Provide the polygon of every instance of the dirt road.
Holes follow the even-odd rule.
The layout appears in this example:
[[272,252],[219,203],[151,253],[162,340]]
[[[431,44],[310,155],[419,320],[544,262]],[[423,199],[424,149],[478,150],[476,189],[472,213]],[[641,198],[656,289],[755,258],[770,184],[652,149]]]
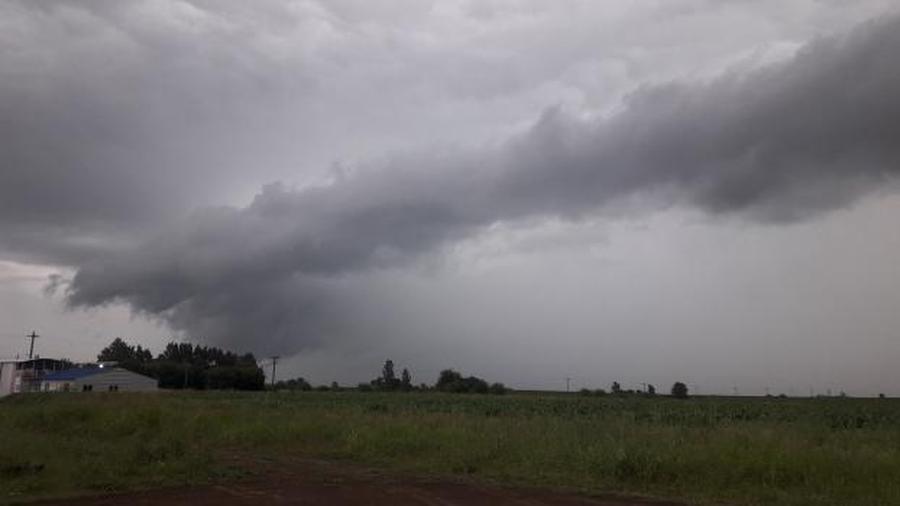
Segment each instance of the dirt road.
[[353,469],[327,462],[304,462],[265,476],[232,484],[155,490],[132,493],[39,502],[43,506],[101,506],[124,505],[142,506],[157,505],[194,506],[296,505],[401,506],[681,506],[675,503],[616,497],[590,497],[569,493],[535,489],[511,488],[479,484],[471,482],[392,477],[369,471]]

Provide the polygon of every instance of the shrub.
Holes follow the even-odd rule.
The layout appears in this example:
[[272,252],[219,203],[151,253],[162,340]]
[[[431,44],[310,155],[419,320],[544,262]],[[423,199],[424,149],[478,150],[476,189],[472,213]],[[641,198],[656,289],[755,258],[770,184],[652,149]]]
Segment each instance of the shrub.
[[688,398],[688,388],[686,384],[682,382],[675,382],[672,387],[671,392],[672,397],[679,398]]
[[459,373],[450,369],[448,369],[441,372],[435,385],[435,389],[446,392],[461,393],[487,393],[489,390],[489,385],[485,380],[472,376],[464,377]]

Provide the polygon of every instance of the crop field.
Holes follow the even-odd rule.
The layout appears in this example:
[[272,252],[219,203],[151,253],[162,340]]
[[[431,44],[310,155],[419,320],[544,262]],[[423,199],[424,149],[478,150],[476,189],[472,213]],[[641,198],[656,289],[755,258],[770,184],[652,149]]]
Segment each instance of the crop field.
[[240,393],[200,392],[145,394],[31,394],[0,400],[0,503],[41,497],[234,480],[253,472],[254,458],[274,462],[299,456],[352,462],[392,472],[434,476],[463,475],[488,482],[568,488],[588,493],[616,492],[675,499],[697,504],[856,505],[900,505],[900,401],[889,399],[791,399],[595,397],[528,394],[493,396],[428,393],[294,392]]

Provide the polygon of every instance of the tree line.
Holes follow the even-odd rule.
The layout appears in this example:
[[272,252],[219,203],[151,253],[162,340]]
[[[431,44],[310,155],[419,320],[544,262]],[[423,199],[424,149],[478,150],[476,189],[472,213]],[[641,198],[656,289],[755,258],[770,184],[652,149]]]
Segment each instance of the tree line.
[[[161,353],[154,357],[150,350],[138,345],[130,345],[120,338],[116,338],[96,356],[99,362],[115,362],[122,367],[157,379],[160,388],[181,389],[209,389],[262,390],[266,388],[265,374],[252,353],[239,354],[218,348],[182,343],[169,342]],[[416,386],[408,369],[404,367],[398,377],[393,361],[389,359],[384,362],[380,375],[366,383],[358,383],[356,390],[365,392],[372,391],[384,392],[389,391],[435,391],[457,393],[504,394],[509,390],[501,382],[490,383],[476,376],[465,376],[452,369],[442,370],[433,385],[422,383]],[[314,387],[302,377],[278,381],[269,387],[276,390],[344,390],[336,383]],[[579,394],[587,396],[618,395],[656,395],[656,387],[651,384],[646,385],[644,391],[624,390],[618,382],[612,382],[609,393],[602,389],[582,389]],[[675,382],[670,391],[671,397],[688,398],[688,387],[682,382]]]
[[112,343],[101,351],[97,358],[101,362],[115,362],[123,368],[158,379],[159,388],[182,389],[210,389],[261,390],[265,388],[265,376],[252,353],[239,354],[218,348],[182,343],[169,342],[161,354],[154,357],[149,349],[129,344],[117,337]]
[[[611,385],[609,393],[603,389],[592,390],[585,388],[581,389],[579,393],[584,396],[598,396],[611,395],[622,396],[635,395],[654,396],[658,394],[655,386],[651,384],[645,384],[645,390],[623,389],[619,383],[615,381]],[[670,390],[670,396],[677,398],[688,398],[688,388],[686,384],[680,381],[674,383]]]
[[[505,394],[508,389],[501,383],[496,382],[490,384],[484,379],[473,376],[464,376],[455,370],[449,369],[441,371],[434,385],[430,386],[424,383],[417,385],[413,383],[411,374],[407,368],[403,368],[398,378],[392,359],[387,359],[384,364],[380,375],[367,383],[358,383],[356,390],[364,392],[374,392],[397,391],[401,392],[416,391],[436,391],[458,393],[476,393]],[[314,390],[310,383],[301,377],[283,381],[276,382],[273,388],[277,390]],[[331,386],[319,386],[315,390],[342,390],[334,381]]]

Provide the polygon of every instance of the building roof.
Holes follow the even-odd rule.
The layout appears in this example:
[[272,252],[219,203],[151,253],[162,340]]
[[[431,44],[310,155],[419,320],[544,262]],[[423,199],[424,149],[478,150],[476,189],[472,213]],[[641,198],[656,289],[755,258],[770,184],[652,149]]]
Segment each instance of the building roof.
[[63,359],[57,359],[46,357],[36,357],[32,358],[0,358],[0,363],[16,363],[35,362],[42,361],[63,362]]
[[91,367],[89,368],[74,368],[55,372],[48,374],[41,379],[44,381],[71,381],[110,371],[111,370],[97,367]]

